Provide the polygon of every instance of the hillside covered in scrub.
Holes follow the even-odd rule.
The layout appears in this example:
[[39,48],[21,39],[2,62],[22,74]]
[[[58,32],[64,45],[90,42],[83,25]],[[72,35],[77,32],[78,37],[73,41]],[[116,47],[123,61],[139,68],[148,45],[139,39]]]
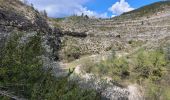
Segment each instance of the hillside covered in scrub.
[[3,100],[66,100],[170,100],[170,41],[170,1],[165,1],[157,2],[123,14],[116,17],[106,19],[96,18],[92,18],[86,15],[78,16],[73,16],[62,18],[48,18],[46,12],[40,12],[31,5],[26,4],[18,0],[0,0],[0,99]]
[[[10,99],[18,100],[41,100],[48,99],[46,100],[57,99],[66,100],[69,98],[73,100],[82,98],[87,99],[92,99],[99,98],[98,94],[94,90],[88,89],[82,89],[74,82],[68,81],[68,76],[69,78],[71,72],[67,73],[62,77],[56,78],[55,70],[59,72],[61,70],[58,66],[57,62],[58,56],[57,51],[60,47],[60,41],[59,36],[62,34],[61,31],[56,28],[53,28],[48,25],[47,18],[32,7],[28,6],[21,2],[17,0],[0,0],[0,52],[0,100],[12,100]],[[55,69],[53,67],[55,65]]]
[[[64,31],[79,32],[80,34],[85,33],[88,35],[84,37],[80,37],[72,36],[68,35],[61,37],[61,47],[59,51],[59,60],[64,63],[63,67],[64,66],[75,69],[75,73],[80,75],[82,77],[88,78],[92,75],[99,78],[116,83],[124,87],[130,94],[128,98],[131,100],[153,100],[157,99],[160,100],[164,100],[169,99],[169,83],[168,79],[169,71],[169,54],[170,32],[170,10],[169,1],[161,1],[140,8],[123,14],[119,16],[109,19],[98,19],[90,18],[86,16],[74,16],[63,18],[54,19],[50,19],[50,21],[54,26],[58,26],[60,29]],[[116,99],[115,88],[107,87],[102,90],[103,93],[110,93],[109,98]],[[124,95],[125,93],[116,91],[117,92]],[[84,75],[86,72],[87,76]],[[107,90],[109,88],[112,90]]]

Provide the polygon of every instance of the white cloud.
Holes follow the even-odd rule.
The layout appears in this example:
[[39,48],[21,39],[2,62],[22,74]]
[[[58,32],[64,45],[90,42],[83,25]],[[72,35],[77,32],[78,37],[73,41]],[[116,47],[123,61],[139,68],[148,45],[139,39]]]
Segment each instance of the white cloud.
[[111,15],[111,18],[115,17],[117,15]]
[[113,6],[109,8],[109,12],[110,11],[114,14],[111,16],[118,15],[119,15],[125,12],[127,12],[135,9],[133,8],[128,4],[129,3],[124,0],[120,0],[120,2],[116,2],[116,3],[112,5]]
[[41,11],[44,10],[46,10],[48,14],[48,16],[53,17],[63,17],[73,15],[75,14],[80,15],[83,13],[89,16],[102,17],[107,17],[107,13],[100,14],[94,11],[92,11],[88,9],[85,7],[83,6],[89,1],[91,0],[28,0],[28,2],[33,4],[35,8],[36,8]]
[[87,15],[91,17],[102,18],[108,18],[108,14],[107,13],[103,13],[101,14],[97,13],[94,11],[88,10],[87,8],[83,7],[80,9],[81,10],[77,12],[77,15],[81,15],[83,13],[85,15]]

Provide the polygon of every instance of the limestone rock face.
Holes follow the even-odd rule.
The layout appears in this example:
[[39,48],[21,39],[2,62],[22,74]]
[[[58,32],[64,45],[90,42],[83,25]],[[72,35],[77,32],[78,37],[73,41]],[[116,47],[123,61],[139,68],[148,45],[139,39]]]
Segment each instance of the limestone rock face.
[[49,32],[49,27],[46,21],[43,16],[40,15],[37,11],[32,8],[21,3],[22,2],[16,3],[19,1],[15,0],[14,1],[8,0],[2,0],[0,6],[0,19],[1,23],[0,24],[1,26],[0,31],[10,31],[17,28],[18,29],[24,31],[34,31]]
[[[0,0],[0,47],[3,48],[5,44],[8,40],[8,38],[11,34],[16,33],[28,33],[23,35],[20,42],[22,43],[27,42],[28,38],[33,37],[33,36],[38,34],[41,36],[42,40],[42,45],[45,49],[44,56],[51,60],[51,62],[58,59],[58,51],[60,44],[60,39],[59,37],[61,33],[61,31],[56,28],[50,27],[47,21],[47,19],[36,10],[34,8],[23,3],[18,0]],[[2,50],[4,49],[0,49],[0,51]]]

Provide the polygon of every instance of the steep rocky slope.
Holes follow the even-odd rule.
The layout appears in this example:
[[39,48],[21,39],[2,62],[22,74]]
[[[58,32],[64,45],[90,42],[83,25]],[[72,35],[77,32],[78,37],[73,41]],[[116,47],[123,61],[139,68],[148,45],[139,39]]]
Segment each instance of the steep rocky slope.
[[1,12],[0,16],[1,20],[1,31],[8,31],[12,30],[16,28],[24,31],[40,31],[45,33],[49,32],[50,29],[44,17],[40,15],[38,11],[34,10],[34,8],[26,5],[19,1],[15,0],[16,1],[6,0],[1,0],[0,2]]
[[[53,57],[57,59],[57,53],[55,52],[59,47],[59,42],[60,42],[58,37],[56,37],[62,33],[59,30],[51,28],[48,24],[45,17],[42,15],[36,10],[32,7],[28,6],[24,4],[18,0],[10,1],[12,0],[1,0],[0,3],[0,27],[1,37],[0,37],[2,41],[6,38],[2,38],[4,37],[11,33],[15,31],[28,32],[36,32],[41,33],[44,37],[45,40],[47,40],[47,44],[51,47],[53,55]],[[3,44],[3,42],[0,43]]]
[[[136,49],[140,47],[148,47],[152,48],[152,47],[161,45],[161,44],[165,38],[169,38],[170,32],[169,34],[170,26],[170,12],[169,8],[170,2],[166,1],[167,2],[160,2],[140,8],[134,11],[126,13],[120,16],[110,19],[90,19],[83,17],[74,16],[59,20],[52,24],[62,27],[60,28],[66,31],[67,30],[77,32],[82,32],[87,34],[86,38],[81,38],[69,36],[66,36],[62,38],[63,44],[63,48],[61,51],[61,53],[67,52],[67,46],[68,44],[70,48],[69,51],[71,48],[76,48],[77,52],[78,53],[82,55],[104,53],[110,51],[114,49],[117,51],[122,52],[129,53]],[[142,13],[146,13],[148,15],[146,15]],[[138,16],[139,14],[143,16]],[[130,16],[132,17],[127,17]]]

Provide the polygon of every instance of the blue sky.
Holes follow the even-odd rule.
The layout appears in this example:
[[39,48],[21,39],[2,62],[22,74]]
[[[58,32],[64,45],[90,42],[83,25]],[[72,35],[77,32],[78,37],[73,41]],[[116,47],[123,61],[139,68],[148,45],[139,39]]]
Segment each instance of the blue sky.
[[53,17],[64,17],[69,16],[74,14],[79,15],[80,15],[83,13],[91,17],[101,17],[103,18],[114,17],[114,16],[122,14],[123,12],[127,12],[138,8],[148,4],[150,4],[161,0],[27,0],[28,2],[33,4],[35,8],[36,8],[41,11],[44,10],[46,10],[48,14],[48,16]]
[[[107,11],[109,7],[110,7],[117,2],[121,0],[92,0],[92,1],[87,3],[85,6],[89,8],[91,10],[95,11],[99,13],[107,12],[109,17],[110,15],[111,17],[112,13],[113,12]],[[156,2],[161,1],[159,0],[125,0],[132,8],[136,9],[143,6]]]

